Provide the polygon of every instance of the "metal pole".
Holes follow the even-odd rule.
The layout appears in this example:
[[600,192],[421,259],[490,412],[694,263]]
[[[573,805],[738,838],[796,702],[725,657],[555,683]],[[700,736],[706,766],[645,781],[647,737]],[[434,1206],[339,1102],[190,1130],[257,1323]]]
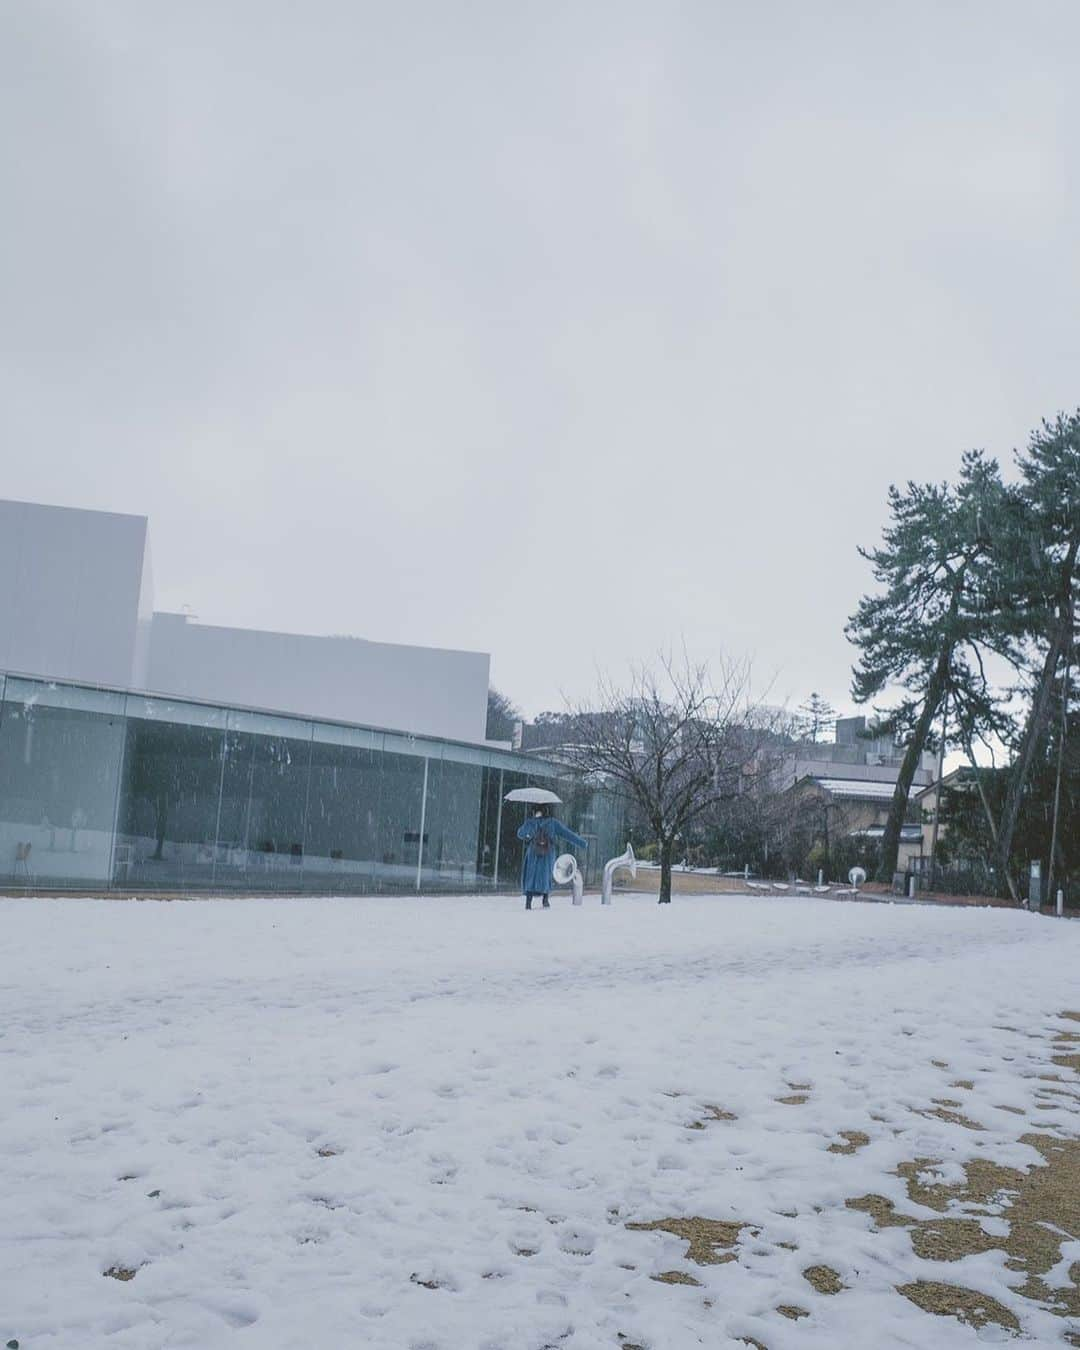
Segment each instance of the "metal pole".
[[424,835],[426,820],[427,795],[429,771],[429,758],[425,755],[424,762],[424,771],[419,835],[416,886],[416,890],[420,892],[422,883],[421,879],[423,859]]

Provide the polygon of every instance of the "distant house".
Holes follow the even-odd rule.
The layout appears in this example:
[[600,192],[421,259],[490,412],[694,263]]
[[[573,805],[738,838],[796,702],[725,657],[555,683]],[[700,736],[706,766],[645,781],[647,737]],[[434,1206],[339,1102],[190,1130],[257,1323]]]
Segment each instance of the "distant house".
[[[922,814],[922,827],[925,855],[929,860],[934,820],[942,794],[957,793],[976,793],[978,789],[974,771],[965,764],[944,775],[939,781],[934,781],[912,795]],[[938,839],[939,843],[946,837],[948,830],[947,822],[941,821],[938,827]]]
[[[842,838],[860,838],[873,841],[882,840],[895,788],[895,782],[825,776],[809,774],[799,779],[787,792],[792,804],[792,818],[806,820],[820,842],[834,842]],[[919,866],[918,860],[923,854],[923,826],[917,822],[902,825],[897,866],[900,871]]]

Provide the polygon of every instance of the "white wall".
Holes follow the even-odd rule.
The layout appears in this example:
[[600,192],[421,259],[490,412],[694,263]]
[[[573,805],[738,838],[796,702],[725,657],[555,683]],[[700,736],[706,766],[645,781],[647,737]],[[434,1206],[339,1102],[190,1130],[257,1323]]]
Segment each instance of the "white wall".
[[85,682],[137,688],[477,742],[485,738],[489,659],[486,654],[202,625],[178,615],[154,613],[147,518],[0,500],[0,670]]
[[354,638],[309,636],[203,625],[177,614],[154,614],[148,687],[154,691],[377,726],[468,741],[485,740],[489,659],[486,654],[370,642]]
[[0,669],[81,681],[130,686],[135,677],[137,622],[147,546],[147,521],[145,517],[0,500]]

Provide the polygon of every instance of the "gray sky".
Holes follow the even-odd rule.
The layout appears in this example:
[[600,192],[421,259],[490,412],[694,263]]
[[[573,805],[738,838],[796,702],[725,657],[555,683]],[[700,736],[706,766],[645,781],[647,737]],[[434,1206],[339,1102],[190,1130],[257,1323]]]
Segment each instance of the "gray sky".
[[0,14],[0,130],[4,164],[0,392],[3,496],[150,514],[159,609],[189,604],[203,620],[491,650],[495,682],[531,713],[589,691],[595,674],[683,640],[695,655],[751,655],[760,676],[797,704],[812,687],[845,704],[851,658],[841,627],[869,579],[854,545],[876,541],[889,480],[950,476],[969,445],[1006,455],[1041,416],[1080,403],[1080,102],[1076,76],[1080,7],[1074,0],[875,3],[430,3],[256,0],[11,0]]

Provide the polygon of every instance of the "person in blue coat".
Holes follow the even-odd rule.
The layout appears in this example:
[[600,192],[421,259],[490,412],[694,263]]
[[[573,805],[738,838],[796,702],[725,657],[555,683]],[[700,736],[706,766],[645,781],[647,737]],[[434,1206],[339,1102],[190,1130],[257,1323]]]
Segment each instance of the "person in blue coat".
[[550,908],[549,897],[553,882],[553,868],[557,854],[554,841],[561,838],[580,849],[587,849],[587,841],[572,831],[558,820],[548,816],[545,807],[537,807],[535,813],[517,830],[517,837],[527,843],[522,868],[522,890],[525,897],[525,908],[531,911],[533,896],[541,896],[543,908]]

